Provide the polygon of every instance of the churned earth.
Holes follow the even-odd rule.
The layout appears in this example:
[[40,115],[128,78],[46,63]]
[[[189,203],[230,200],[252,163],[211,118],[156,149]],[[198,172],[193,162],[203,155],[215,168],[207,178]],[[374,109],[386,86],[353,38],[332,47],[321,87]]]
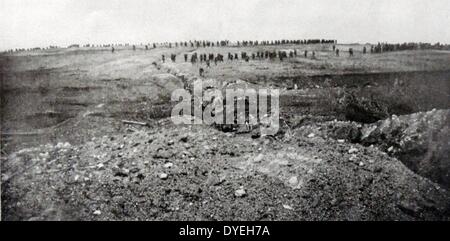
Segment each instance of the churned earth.
[[312,135],[317,128],[303,128],[280,136],[254,139],[248,134],[224,133],[208,126],[175,126],[168,121],[162,121],[151,128],[124,127],[114,134],[92,139],[81,145],[73,145],[61,142],[55,145],[49,144],[21,150],[11,155],[3,166],[3,188],[8,194],[3,197],[3,214],[5,219],[48,220],[98,220],[295,220],[409,220],[424,219],[435,220],[448,219],[449,212],[448,191],[425,178],[415,174],[399,161],[374,147],[367,147],[329,138],[320,134]]
[[[448,70],[449,53],[432,51],[362,55],[356,46],[355,59],[333,57],[328,46],[304,46],[316,49],[318,59],[293,58],[283,63],[276,61],[225,62],[206,70],[206,78],[197,76],[198,67],[182,61],[183,54],[208,49],[191,49],[117,50],[114,55],[105,50],[89,50],[48,52],[25,56],[2,56],[2,161],[1,165],[2,219],[7,220],[450,220],[449,167],[449,101]],[[221,81],[226,86],[260,88],[280,88],[280,131],[274,136],[260,136],[254,133],[259,129],[227,130],[211,125],[174,125],[169,116],[175,103],[169,98],[174,89],[183,88],[189,90],[195,81],[207,83]],[[159,56],[174,51],[179,55],[176,63],[160,63]],[[230,49],[212,48],[214,52],[249,51],[253,49]],[[411,93],[422,93],[412,100]],[[405,72],[389,73],[395,69]],[[367,113],[361,117],[356,113]]]

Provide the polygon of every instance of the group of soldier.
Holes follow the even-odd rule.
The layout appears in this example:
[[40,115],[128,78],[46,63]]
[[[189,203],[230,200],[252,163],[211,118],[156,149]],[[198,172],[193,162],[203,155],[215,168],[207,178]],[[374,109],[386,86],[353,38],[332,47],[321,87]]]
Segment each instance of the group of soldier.
[[[290,51],[259,51],[255,53],[248,54],[247,52],[233,53],[229,52],[227,55],[227,60],[231,61],[240,59],[248,62],[251,58],[252,60],[259,59],[270,59],[272,60],[278,57],[281,61],[286,58],[298,57],[297,50],[292,50]],[[189,59],[189,54],[184,54],[184,61],[186,62],[190,61],[193,65],[198,62],[205,63],[208,68],[213,61],[216,66],[218,62],[224,62],[224,56],[218,52],[217,54],[211,53],[208,54],[204,53],[200,54],[196,53],[192,53]],[[171,54],[171,58],[172,62],[176,61],[174,54]],[[165,62],[165,55],[162,55],[162,62]],[[308,51],[305,51],[305,58],[308,55]],[[313,57],[315,54],[313,51]]]
[[381,43],[376,44],[378,45],[374,45],[370,48],[371,53],[379,53],[396,51],[409,50],[422,50],[426,49],[445,50],[450,50],[450,45],[446,44],[442,44],[438,43],[434,44],[426,43],[407,43],[397,44]]
[[[144,46],[145,50],[149,50],[151,48],[156,49],[154,48],[163,47],[169,48],[176,47],[189,47],[193,48],[208,47],[219,47],[230,46],[234,45],[228,40],[214,41],[200,40],[202,41],[195,40],[191,41],[177,42],[170,42],[146,44]],[[249,41],[245,40],[241,41],[236,41],[234,46],[242,46],[277,45],[294,44],[298,45],[309,44],[336,44],[338,40],[314,39],[306,39],[302,40],[282,40],[260,41],[256,40],[254,41]],[[123,44],[113,45],[109,44],[107,45],[103,45],[103,47],[111,47],[111,51],[114,52],[114,46],[129,46],[129,44]],[[132,45],[132,49],[136,51],[136,45]]]
[[269,45],[273,45],[296,44],[298,45],[303,44],[337,44],[337,40],[317,39],[292,40],[283,39],[285,40],[273,40],[269,41],[269,40],[260,41],[256,40],[252,41],[253,40],[248,40],[236,41],[234,44],[228,40],[215,41],[201,40],[193,40],[181,42],[171,42],[157,43],[153,43],[153,48],[160,47],[166,47],[170,48],[175,47],[198,47],[196,48],[205,47],[215,47],[232,46],[230,45],[239,46],[248,46]]
[[[245,52],[241,52],[241,59],[246,61],[258,59],[274,59],[278,57],[281,61],[288,57],[297,57],[297,51],[295,48],[293,51],[289,51],[289,53],[285,51],[264,51],[253,53],[249,55]],[[197,55],[197,53],[193,53],[190,59],[190,62],[195,63],[199,60],[201,62],[205,62],[209,68],[212,61],[216,64],[223,61],[223,55],[219,54],[214,58],[214,54],[203,54]],[[239,56],[238,53],[233,54],[228,52],[228,60],[238,60]],[[214,42],[205,41],[201,42],[196,40],[195,44],[202,44],[205,46],[214,46]],[[337,46],[333,44],[332,47],[333,51],[338,58],[340,54],[340,50],[335,47]],[[254,45],[255,42],[249,41],[240,43],[238,40],[237,44],[239,45],[242,44],[242,46],[248,46],[248,44]],[[378,46],[371,46],[371,53],[376,53],[381,48]],[[316,40],[320,43],[328,43],[332,41],[337,42],[334,40]],[[354,54],[353,48],[349,48],[348,52],[351,58]],[[170,59],[171,57],[172,62],[176,62],[176,55],[171,54]],[[283,39],[280,41],[275,41],[274,45],[275,44],[286,44]],[[306,59],[308,56],[308,50],[305,50],[303,55]],[[312,51],[311,56],[314,60],[316,56],[315,51]],[[367,51],[366,46],[364,46],[362,51],[365,55]],[[188,60],[188,54],[185,54],[184,57],[185,62],[189,61]],[[312,40],[304,41],[307,43],[317,43]],[[225,41],[221,41],[220,43],[225,45],[229,43]],[[162,56],[162,61],[165,62],[165,55]],[[133,50],[136,50],[136,46],[132,45]],[[111,50],[114,53],[115,50],[113,46]],[[148,46],[146,44],[145,49],[148,50]],[[259,43],[256,41],[256,46]],[[194,44],[194,41],[189,43]],[[295,40],[293,43],[297,43]],[[300,43],[304,43],[302,40]],[[188,42],[183,42],[186,44]]]
[[[227,61],[239,60],[239,59],[243,60],[247,62],[251,59],[251,60],[255,60],[268,59],[273,60],[277,58],[281,61],[287,58],[292,58],[300,56],[297,49],[293,49],[288,51],[282,50],[277,51],[273,50],[260,51],[254,52],[250,54],[244,51],[240,53],[234,53],[228,52],[227,57]],[[204,53],[200,54],[196,53],[191,54],[190,59],[188,54],[186,52],[184,55],[184,63],[189,61],[193,64],[198,62],[206,64],[206,67],[210,67],[210,66],[213,61],[216,66],[218,62],[224,62],[224,56],[218,52],[217,54],[211,53],[208,54]],[[314,51],[309,52],[308,50],[304,50],[303,55],[304,58],[311,56],[312,60],[316,58],[316,52]],[[340,55],[340,50],[334,45],[332,46],[333,52],[338,58]],[[354,52],[353,48],[349,48],[348,51],[349,57],[354,56]],[[171,53],[171,57],[172,62],[176,62],[176,55]],[[364,54],[366,54],[367,49],[364,45],[362,52]],[[165,56],[163,53],[162,58],[162,62],[165,62]]]

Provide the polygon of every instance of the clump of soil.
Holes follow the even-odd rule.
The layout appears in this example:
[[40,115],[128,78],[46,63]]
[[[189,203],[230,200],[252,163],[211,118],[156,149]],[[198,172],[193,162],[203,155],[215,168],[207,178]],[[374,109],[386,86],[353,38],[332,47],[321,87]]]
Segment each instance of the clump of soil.
[[382,149],[403,161],[403,163],[415,172],[447,187],[450,187],[450,145],[448,141],[450,138],[450,128],[449,124],[450,110],[433,110],[428,112],[422,112],[409,115],[399,116],[394,115],[386,120],[380,121],[373,125],[365,126],[362,130],[362,135],[361,142],[366,145],[374,144],[378,144]]
[[446,141],[450,139],[449,120],[450,110],[435,110],[399,116],[393,115],[389,118],[370,124],[363,125],[353,122],[329,122],[322,125],[326,127],[326,134],[332,138],[346,140],[353,143],[359,143],[366,146],[375,145],[381,150],[401,160],[405,165],[416,173],[436,182],[446,187],[450,187],[450,164],[449,160],[450,148],[450,144]]

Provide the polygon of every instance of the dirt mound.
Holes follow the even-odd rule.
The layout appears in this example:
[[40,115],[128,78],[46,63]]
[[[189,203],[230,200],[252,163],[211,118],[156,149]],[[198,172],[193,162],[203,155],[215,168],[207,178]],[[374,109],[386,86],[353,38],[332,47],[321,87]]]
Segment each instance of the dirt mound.
[[450,145],[448,141],[450,138],[450,128],[449,124],[450,110],[433,110],[428,112],[422,112],[409,115],[399,116],[394,115],[388,119],[380,121],[372,125],[366,125],[362,129],[361,143],[365,145],[377,144],[384,150],[397,157],[405,163],[405,165],[417,173],[450,188]]
[[394,115],[387,119],[371,124],[362,125],[355,122],[341,121],[334,121],[321,124],[323,134],[338,140],[347,141],[354,143],[359,143],[366,146],[375,146],[386,153],[399,159],[409,168],[415,172],[436,182],[446,187],[450,187],[450,163],[449,161],[450,145],[448,141],[450,139],[449,120],[450,110],[433,110],[431,111],[399,116]]
[[5,220],[23,219],[30,220],[80,219],[85,220],[319,220],[445,220],[449,218],[449,194],[437,185],[413,173],[398,161],[375,149],[347,143],[338,143],[332,139],[309,135],[306,129],[299,129],[284,137],[252,139],[249,134],[224,133],[207,126],[175,126],[168,121],[160,121],[154,128],[129,127],[107,136],[93,138],[80,146],[67,143],[50,144],[21,150],[10,155],[2,164],[2,213]]

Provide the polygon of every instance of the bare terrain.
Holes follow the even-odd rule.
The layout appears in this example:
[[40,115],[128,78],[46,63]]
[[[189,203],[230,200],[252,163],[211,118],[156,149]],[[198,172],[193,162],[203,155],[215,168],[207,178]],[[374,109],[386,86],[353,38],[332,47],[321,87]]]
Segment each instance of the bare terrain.
[[[450,121],[450,52],[434,50],[399,51],[376,54],[362,54],[363,44],[337,45],[342,55],[336,57],[329,44],[191,48],[186,47],[145,49],[141,45],[134,51],[130,48],[118,48],[113,54],[109,48],[79,48],[40,50],[0,55],[1,105],[1,212],[3,220],[450,220],[450,214]],[[219,81],[231,86],[280,89],[280,131],[276,135],[260,137],[256,129],[248,130],[236,125],[230,131],[213,125],[174,125],[169,118],[174,104],[170,99],[172,91],[179,88],[189,88],[194,81]],[[204,63],[184,62],[184,54],[200,53],[249,53],[272,50],[298,50],[299,56],[283,59],[224,60],[207,68]],[[302,56],[304,50],[315,51],[315,58]],[[146,126],[126,124],[121,120],[144,122]],[[348,57],[347,48],[355,49],[355,56]],[[176,63],[167,58],[171,54],[177,54]],[[199,76],[199,67],[205,68],[204,78]],[[165,64],[160,60],[163,53],[166,57]]]

